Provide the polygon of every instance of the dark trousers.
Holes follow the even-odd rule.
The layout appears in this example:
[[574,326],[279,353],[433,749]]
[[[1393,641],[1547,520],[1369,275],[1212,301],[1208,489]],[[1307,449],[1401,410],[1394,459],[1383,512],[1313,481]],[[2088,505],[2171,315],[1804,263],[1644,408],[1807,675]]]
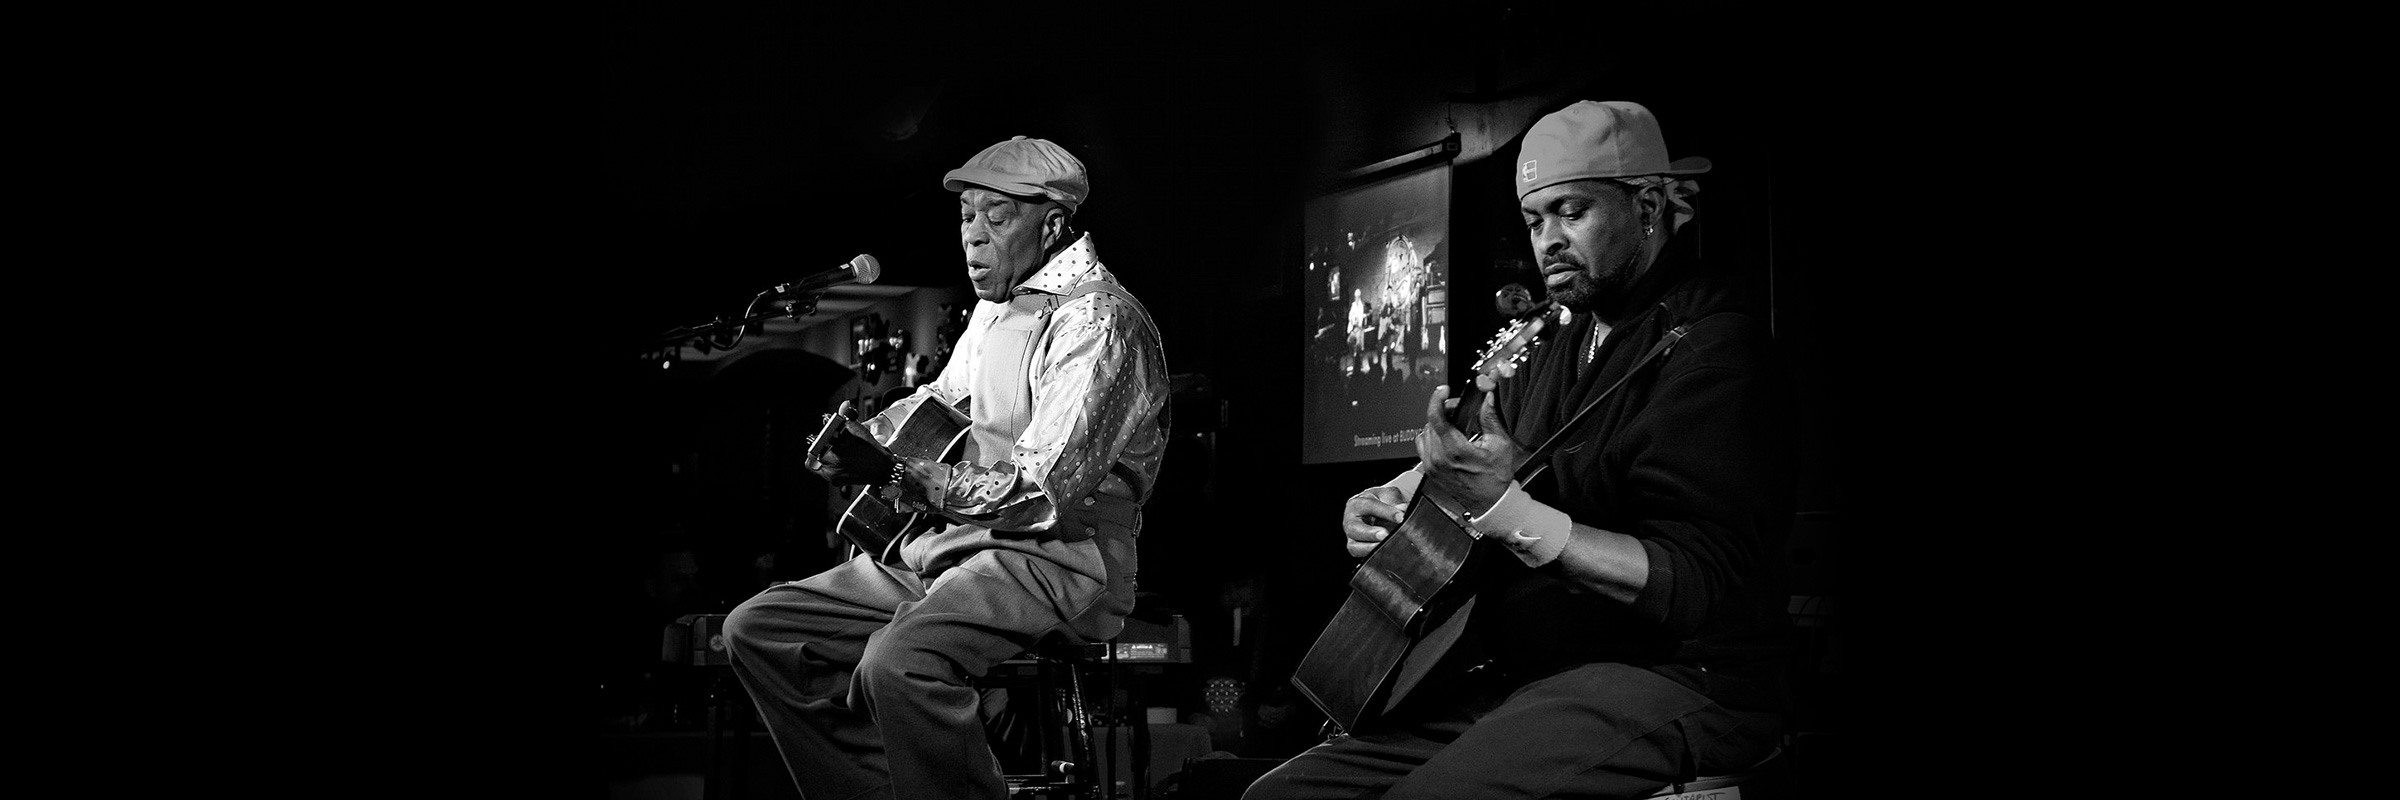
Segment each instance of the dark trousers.
[[1502,694],[1456,689],[1443,711],[1317,745],[1264,775],[1248,789],[1243,800],[1294,800],[1300,798],[1640,798],[1680,779],[1736,771],[1756,764],[1772,751],[1781,728],[1776,715],[1736,713],[1652,671],[1621,664],[1590,664],[1534,681]]
[[1113,634],[1122,620],[1116,604],[1101,602],[1108,590],[1102,583],[1020,550],[992,549],[977,552],[927,582],[915,572],[883,565],[864,555],[805,580],[771,587],[731,611],[724,628],[734,673],[749,692],[802,795],[810,800],[848,800],[852,798],[1003,798],[1006,788],[979,715],[980,692],[969,683],[1056,631],[1095,641]]

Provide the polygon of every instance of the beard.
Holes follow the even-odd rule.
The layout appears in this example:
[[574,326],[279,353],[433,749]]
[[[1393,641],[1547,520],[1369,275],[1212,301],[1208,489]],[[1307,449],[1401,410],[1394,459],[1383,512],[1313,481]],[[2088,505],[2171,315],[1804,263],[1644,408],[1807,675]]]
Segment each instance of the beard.
[[1545,274],[1552,265],[1571,264],[1577,268],[1566,283],[1550,292],[1551,299],[1561,306],[1580,312],[1592,312],[1611,304],[1625,291],[1635,273],[1641,254],[1640,248],[1631,248],[1614,268],[1597,272],[1568,257],[1543,266]]

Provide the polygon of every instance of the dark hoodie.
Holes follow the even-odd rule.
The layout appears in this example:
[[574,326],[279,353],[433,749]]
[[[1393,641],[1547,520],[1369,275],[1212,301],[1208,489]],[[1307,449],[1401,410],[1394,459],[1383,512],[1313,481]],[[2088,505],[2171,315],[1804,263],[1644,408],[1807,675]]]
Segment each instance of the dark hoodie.
[[1531,497],[1567,513],[1575,522],[1638,537],[1649,557],[1650,577],[1635,603],[1627,606],[1575,586],[1554,563],[1535,570],[1488,542],[1468,580],[1478,596],[1465,647],[1519,681],[1590,662],[1623,662],[1650,668],[1738,710],[1777,711],[1787,707],[1788,594],[1784,549],[1795,493],[1790,391],[1772,357],[1765,307],[1739,291],[1739,283],[1670,247],[1610,312],[1619,320],[1582,376],[1577,376],[1593,317],[1582,313],[1530,353],[1527,367],[1492,391],[1492,402],[1511,437],[1529,450],[1629,370],[1674,326],[1690,325],[1686,337],[1615,390],[1550,459],[1550,467],[1526,487]]

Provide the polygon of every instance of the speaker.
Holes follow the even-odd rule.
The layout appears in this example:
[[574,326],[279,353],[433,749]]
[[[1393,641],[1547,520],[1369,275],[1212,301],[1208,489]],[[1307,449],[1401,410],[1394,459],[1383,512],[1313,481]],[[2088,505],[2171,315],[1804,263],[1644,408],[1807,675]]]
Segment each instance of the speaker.
[[665,628],[662,645],[662,661],[693,666],[726,665],[730,663],[722,630],[725,614],[686,614]]

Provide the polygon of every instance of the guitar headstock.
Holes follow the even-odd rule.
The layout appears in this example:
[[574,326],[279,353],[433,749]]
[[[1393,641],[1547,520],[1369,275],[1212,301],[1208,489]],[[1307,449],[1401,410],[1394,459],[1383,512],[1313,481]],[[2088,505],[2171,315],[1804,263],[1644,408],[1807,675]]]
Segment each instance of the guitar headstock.
[[1542,334],[1551,323],[1550,304],[1545,302],[1528,313],[1511,321],[1493,336],[1478,353],[1473,369],[1478,377],[1488,376],[1494,381],[1514,375],[1517,368],[1540,342]]

